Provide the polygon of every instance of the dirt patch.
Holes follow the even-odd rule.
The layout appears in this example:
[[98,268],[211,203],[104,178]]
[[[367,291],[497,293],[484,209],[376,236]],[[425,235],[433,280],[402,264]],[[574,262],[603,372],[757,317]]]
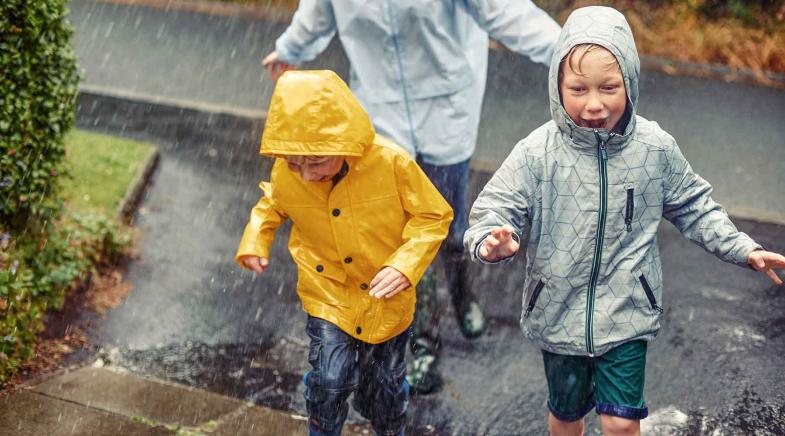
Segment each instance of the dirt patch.
[[34,355],[4,386],[0,387],[0,393],[13,392],[32,381],[64,368],[79,366],[89,363],[99,351],[99,327],[104,320],[107,312],[119,306],[131,289],[131,285],[124,281],[127,260],[113,266],[102,265],[82,283],[69,291],[62,309],[48,314],[44,330],[39,336],[39,340],[35,347]]

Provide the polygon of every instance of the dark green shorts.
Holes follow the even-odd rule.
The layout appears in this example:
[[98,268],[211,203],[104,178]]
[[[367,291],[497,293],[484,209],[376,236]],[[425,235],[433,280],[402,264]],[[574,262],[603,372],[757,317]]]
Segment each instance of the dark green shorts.
[[549,391],[548,408],[557,419],[570,422],[579,420],[595,407],[598,413],[636,420],[644,419],[649,414],[643,396],[647,342],[640,340],[625,343],[598,357],[558,355],[543,350],[544,364]]

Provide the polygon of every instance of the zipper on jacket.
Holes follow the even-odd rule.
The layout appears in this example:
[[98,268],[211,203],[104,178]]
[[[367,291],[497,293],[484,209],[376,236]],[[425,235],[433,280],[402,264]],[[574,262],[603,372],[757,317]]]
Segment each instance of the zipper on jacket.
[[[595,136],[598,142],[598,165],[600,194],[597,232],[595,238],[595,249],[587,296],[585,337],[587,351],[590,356],[594,356],[593,331],[593,313],[595,292],[601,264],[602,250],[607,210],[607,155],[606,144],[607,140],[602,139],[597,129],[594,129]],[[611,133],[609,138],[615,134]]]
[[544,286],[543,280],[539,280],[531,295],[527,308],[524,314],[524,318],[528,318],[528,317],[534,308],[537,300],[541,291]]
[[416,140],[411,113],[410,104],[401,56],[401,50],[399,41],[397,35],[398,29],[391,0],[387,0],[388,16],[391,28],[391,36],[392,38],[396,56],[396,61],[398,65],[399,75],[403,96],[409,128],[410,138],[412,142],[411,146],[415,151],[419,148]]
[[643,274],[639,275],[639,280],[641,283],[648,300],[652,308],[660,313],[663,313],[663,309],[657,304],[656,299],[652,290],[648,282]]
[[626,203],[625,218],[625,226],[627,232],[631,232],[632,228],[631,224],[632,222],[634,211],[634,185],[630,184],[625,185],[627,197]]

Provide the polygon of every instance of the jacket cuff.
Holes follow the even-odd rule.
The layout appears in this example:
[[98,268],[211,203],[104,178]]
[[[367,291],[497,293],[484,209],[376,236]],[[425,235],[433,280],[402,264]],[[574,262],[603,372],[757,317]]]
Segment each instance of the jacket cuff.
[[302,63],[300,58],[289,48],[285,42],[284,37],[279,37],[275,44],[275,49],[278,53],[279,59],[282,62],[293,65],[298,65]]

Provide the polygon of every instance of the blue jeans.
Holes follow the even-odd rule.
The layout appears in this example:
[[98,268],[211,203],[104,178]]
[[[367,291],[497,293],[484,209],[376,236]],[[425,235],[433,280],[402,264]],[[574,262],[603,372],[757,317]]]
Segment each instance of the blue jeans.
[[452,208],[454,213],[454,218],[450,226],[448,235],[442,246],[442,251],[459,253],[463,251],[463,236],[468,227],[467,204],[467,194],[470,171],[470,160],[451,165],[434,165],[426,163],[418,158],[417,162],[423,171]]
[[[418,159],[418,163],[430,180],[453,209],[454,218],[450,226],[448,235],[442,244],[438,254],[442,267],[459,326],[463,323],[462,318],[467,311],[471,302],[477,301],[471,289],[469,269],[470,260],[463,247],[463,236],[468,227],[467,195],[470,172],[470,160],[451,165],[431,165]],[[424,349],[428,354],[437,355],[440,347],[440,331],[441,315],[445,310],[445,306],[439,302],[436,281],[435,264],[431,264],[417,288],[417,304],[415,314],[413,335],[411,345],[413,353],[418,354]]]
[[376,433],[382,435],[403,435],[409,392],[405,377],[406,368],[404,359],[407,340],[410,333],[409,329],[396,337],[379,344],[368,344],[351,337],[331,322],[308,316],[306,331],[311,340],[308,359],[313,368],[304,375],[305,396],[309,419],[309,436],[328,436],[339,435],[348,413],[347,398],[354,391],[353,407],[363,416],[371,422]]

